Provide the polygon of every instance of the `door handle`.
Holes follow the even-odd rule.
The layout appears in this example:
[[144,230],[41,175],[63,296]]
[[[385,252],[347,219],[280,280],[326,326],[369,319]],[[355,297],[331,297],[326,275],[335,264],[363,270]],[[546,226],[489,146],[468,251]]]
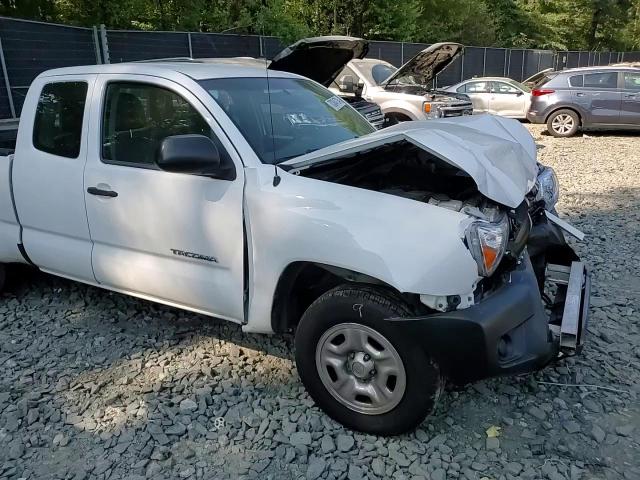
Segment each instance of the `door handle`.
[[577,92],[576,95],[578,97],[584,97],[585,95],[585,94],[581,92]]
[[113,198],[118,196],[118,193],[114,191],[110,190],[106,190],[95,187],[90,187],[87,189],[87,193],[98,196],[110,197]]
[[627,98],[636,98],[637,94],[633,93],[634,94],[625,94],[624,97]]

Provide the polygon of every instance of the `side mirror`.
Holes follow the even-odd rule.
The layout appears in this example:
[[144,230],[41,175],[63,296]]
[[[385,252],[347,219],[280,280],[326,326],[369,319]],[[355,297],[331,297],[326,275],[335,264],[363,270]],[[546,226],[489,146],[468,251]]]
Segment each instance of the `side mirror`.
[[342,92],[349,93],[354,93],[355,91],[355,83],[354,79],[352,75],[345,75],[340,79],[339,88]]
[[524,93],[522,91],[518,91],[516,94],[517,97],[518,95],[518,97],[523,95]]
[[203,135],[193,134],[186,135],[178,135],[166,137],[161,144],[159,155],[156,162],[159,168],[169,172],[199,175],[215,175],[220,173],[221,167],[221,158],[218,149],[211,139]]

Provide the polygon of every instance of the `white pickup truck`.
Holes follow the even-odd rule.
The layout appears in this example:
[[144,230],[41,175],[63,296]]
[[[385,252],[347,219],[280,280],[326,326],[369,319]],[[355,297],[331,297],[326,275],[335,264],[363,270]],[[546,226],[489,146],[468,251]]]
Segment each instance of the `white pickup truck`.
[[396,434],[416,427],[434,408],[445,381],[464,383],[486,377],[532,371],[559,357],[579,351],[585,331],[589,294],[589,276],[556,225],[575,231],[551,213],[559,191],[553,170],[537,165],[534,140],[518,122],[488,115],[405,123],[377,132],[360,114],[321,85],[294,74],[230,64],[159,62],[75,67],[44,72],[33,82],[24,101],[15,150],[0,158],[0,270],[10,263],[27,263],[51,274],[243,324],[245,332],[276,333],[295,332],[295,356],[300,377],[316,403],[334,418],[353,429],[380,434]]

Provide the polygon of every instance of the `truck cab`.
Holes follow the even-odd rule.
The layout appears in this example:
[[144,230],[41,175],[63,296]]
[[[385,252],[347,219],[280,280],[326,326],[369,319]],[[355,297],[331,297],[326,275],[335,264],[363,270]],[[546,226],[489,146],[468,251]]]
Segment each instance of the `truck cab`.
[[[534,140],[518,122],[488,115],[403,124],[378,131],[343,100],[318,83],[295,74],[243,65],[183,62],[156,62],[76,67],[47,71],[36,78],[26,95],[14,152],[0,157],[0,273],[11,263],[29,263],[44,272],[241,324],[245,333],[295,333],[296,361],[302,381],[316,403],[333,418],[354,429],[377,434],[397,434],[414,428],[434,409],[446,378],[457,383],[534,370],[561,356],[578,353],[584,340],[590,280],[585,266],[565,242],[562,229],[576,233],[553,214],[559,186],[552,170],[537,164]],[[558,285],[548,297],[544,289],[547,280]]]

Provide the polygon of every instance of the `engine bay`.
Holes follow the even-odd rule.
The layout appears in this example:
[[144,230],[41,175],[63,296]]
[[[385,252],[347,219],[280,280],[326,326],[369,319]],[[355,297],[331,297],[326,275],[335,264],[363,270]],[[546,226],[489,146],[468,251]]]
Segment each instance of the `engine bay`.
[[481,194],[472,178],[465,172],[406,140],[386,145],[353,155],[321,163],[299,173],[304,176],[393,195],[468,214],[480,218],[492,220],[500,214],[498,205]]

